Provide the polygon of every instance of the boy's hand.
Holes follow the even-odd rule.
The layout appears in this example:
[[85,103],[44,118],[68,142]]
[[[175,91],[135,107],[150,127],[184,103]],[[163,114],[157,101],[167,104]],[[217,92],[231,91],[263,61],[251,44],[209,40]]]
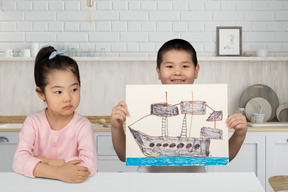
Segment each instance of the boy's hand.
[[129,111],[128,113],[128,108],[125,102],[122,101],[117,104],[119,105],[117,105],[112,109],[111,120],[111,125],[113,129],[113,127],[118,128],[123,128],[123,124],[126,120],[126,116],[130,116]]
[[237,133],[243,135],[241,134],[246,134],[247,130],[247,124],[246,117],[244,115],[240,114],[234,114],[230,116],[229,116],[226,121],[226,123],[229,128],[233,128]]
[[90,174],[89,169],[83,166],[76,166],[82,161],[80,160],[72,160],[65,164],[65,165],[58,168],[57,177],[57,178],[66,182],[76,183],[80,183],[85,181],[88,177]]

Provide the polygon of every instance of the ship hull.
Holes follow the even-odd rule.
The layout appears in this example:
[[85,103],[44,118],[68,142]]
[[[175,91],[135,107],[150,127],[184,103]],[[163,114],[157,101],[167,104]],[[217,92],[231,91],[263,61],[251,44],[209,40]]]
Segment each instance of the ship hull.
[[128,126],[128,127],[139,147],[144,155],[148,157],[174,156],[200,157],[208,157],[210,152],[209,150],[210,142],[210,138],[204,138],[182,137],[173,137],[155,136],[151,136],[136,130],[135,130]]

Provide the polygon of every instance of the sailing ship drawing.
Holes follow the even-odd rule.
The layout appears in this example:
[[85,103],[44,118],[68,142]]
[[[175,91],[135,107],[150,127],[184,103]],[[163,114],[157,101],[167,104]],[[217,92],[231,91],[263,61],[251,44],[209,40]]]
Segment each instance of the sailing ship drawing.
[[[223,115],[222,111],[216,111],[209,106],[205,101],[181,101],[180,103],[172,105],[167,103],[167,91],[166,93],[166,103],[157,103],[151,104],[151,113],[147,115],[128,126],[129,129],[142,152],[145,156],[149,157],[172,156],[204,157],[208,157],[210,154],[210,139],[222,139],[222,130],[220,129],[208,127],[201,127],[200,137],[187,137],[187,115],[205,115],[208,107],[212,112],[206,121],[213,122],[220,121],[223,119]],[[144,133],[136,130],[131,127],[144,118],[146,118],[151,115],[157,116],[162,118],[161,136],[151,136]],[[167,128],[167,118],[180,115],[183,114],[182,128],[180,133],[178,137],[167,136],[166,132]]]
[[[126,166],[143,166],[150,165],[154,166],[171,165],[227,165],[229,161],[228,154],[228,143],[227,136],[228,132],[223,118],[227,111],[227,102],[226,98],[227,91],[227,87],[222,85],[217,86],[213,85],[173,86],[163,86],[158,85],[150,86],[141,86],[131,85],[128,90],[128,109],[133,111],[133,118],[129,118],[126,124],[127,135],[126,146]],[[143,98],[142,95],[148,90],[155,94],[148,95]],[[194,99],[194,93],[198,96]],[[220,91],[215,93],[215,90]],[[212,91],[216,94],[211,94]]]

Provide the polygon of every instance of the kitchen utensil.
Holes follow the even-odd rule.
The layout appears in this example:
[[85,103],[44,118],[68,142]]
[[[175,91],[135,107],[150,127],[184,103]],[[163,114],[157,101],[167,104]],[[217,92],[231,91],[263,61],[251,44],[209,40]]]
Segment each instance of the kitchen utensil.
[[17,48],[16,50],[12,50],[13,54],[13,57],[19,57],[19,54],[20,52]]
[[72,57],[76,57],[77,55],[77,49],[75,48],[69,48],[68,51],[68,56]]
[[263,123],[264,122],[265,114],[261,113],[263,114],[257,113],[253,113],[251,117],[251,122],[254,123]]
[[106,52],[105,48],[100,48],[100,57],[105,57],[106,56]]
[[[239,107],[246,107],[246,105],[252,98],[257,97],[261,97],[266,99],[270,104],[272,108],[272,112],[270,117],[268,120],[268,121],[272,120],[275,116],[276,114],[276,110],[279,104],[279,100],[277,95],[273,90],[273,89],[268,86],[261,84],[255,84],[257,85],[253,85],[244,90],[244,91],[240,97],[239,103]],[[257,113],[259,110],[258,108]]]
[[33,50],[39,50],[39,44],[37,43],[32,43],[31,48]]
[[22,49],[24,50],[20,51],[19,55],[22,57],[30,57],[31,55],[30,49]]
[[277,109],[276,112],[277,119],[281,122],[288,122],[288,103],[283,103],[285,104],[280,104]]
[[[270,104],[265,98],[259,97],[255,97],[253,98],[247,102],[245,109],[245,113],[248,120],[252,121],[252,114],[255,113],[264,114],[265,116],[264,122],[268,121],[271,116],[272,112],[272,108]],[[259,111],[260,109],[260,113]]]
[[245,115],[245,108],[239,108],[236,110],[237,111],[235,112],[240,114]]
[[32,57],[36,57],[37,54],[39,50],[33,49],[31,49],[31,55]]
[[12,49],[6,49],[4,52],[5,57],[12,57],[13,55]]
[[95,49],[93,48],[89,48],[87,56],[90,57],[95,57]]

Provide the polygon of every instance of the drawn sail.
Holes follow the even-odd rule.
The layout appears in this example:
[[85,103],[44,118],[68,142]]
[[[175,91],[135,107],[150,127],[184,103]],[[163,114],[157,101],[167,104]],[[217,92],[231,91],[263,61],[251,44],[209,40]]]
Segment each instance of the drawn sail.
[[154,115],[164,117],[176,116],[179,115],[179,111],[177,106],[171,105],[164,103],[157,103],[155,104],[151,104],[151,115]]
[[205,115],[206,113],[206,102],[202,101],[183,101],[180,103],[181,109],[181,113],[184,114],[201,115]]

